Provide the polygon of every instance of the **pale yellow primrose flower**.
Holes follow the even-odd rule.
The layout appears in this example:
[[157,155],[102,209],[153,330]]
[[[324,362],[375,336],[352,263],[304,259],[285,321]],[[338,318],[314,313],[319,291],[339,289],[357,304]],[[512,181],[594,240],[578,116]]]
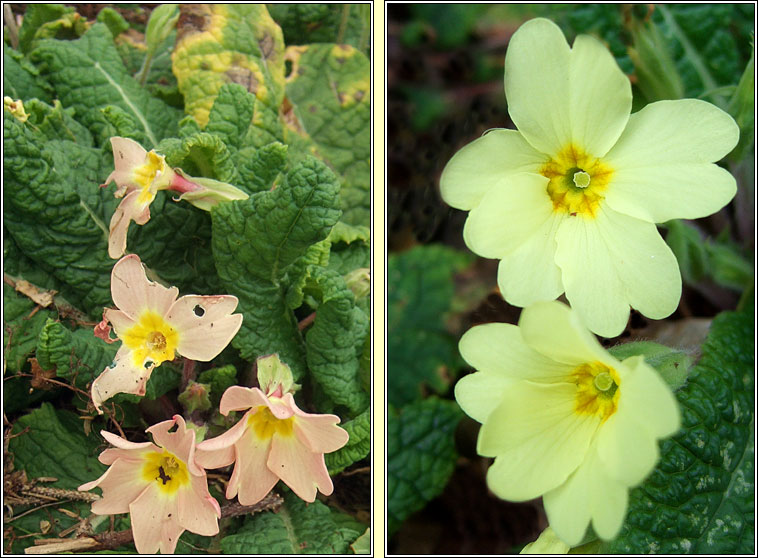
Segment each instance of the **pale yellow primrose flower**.
[[442,198],[453,207],[470,211],[463,233],[468,248],[484,257],[500,259],[498,283],[503,296],[509,303],[524,307],[538,301],[552,300],[564,293],[591,331],[610,338],[623,332],[631,306],[652,319],[663,319],[677,308],[681,293],[681,280],[676,259],[654,225],[675,218],[699,218],[717,211],[734,197],[737,185],[730,173],[712,163],[729,153],[738,142],[739,128],[727,113],[704,101],[691,99],[654,102],[631,116],[632,87],[608,50],[597,40],[584,34],[577,37],[571,49],[558,26],[546,19],[533,19],[522,25],[512,37],[505,59],[505,90],[510,115],[519,130],[495,129],[461,149],[448,163],[440,179]]
[[659,456],[657,439],[673,435],[680,427],[679,409],[670,389],[642,357],[631,357],[621,362],[612,357],[582,325],[577,314],[559,301],[539,302],[523,310],[518,327],[510,324],[494,323],[473,327],[461,339],[459,349],[464,359],[478,371],[461,379],[454,388],[457,401],[467,414],[482,424],[476,449],[481,456],[496,458],[487,475],[487,485],[498,497],[513,501],[525,501],[542,496],[551,528],[570,547],[579,544],[591,520],[596,534],[607,541],[618,534],[626,512],[628,489],[640,483],[651,472]]
[[91,387],[92,400],[98,412],[102,413],[101,403],[119,393],[130,393],[144,396],[146,383],[155,367],[168,360],[173,360],[177,352],[187,358],[200,361],[210,361],[220,353],[238,332],[243,318],[241,314],[233,314],[239,299],[230,295],[203,296],[199,295],[186,295],[177,299],[178,291],[176,287],[167,288],[148,279],[138,256],[132,254],[122,258],[113,266],[111,282],[112,298],[118,309],[105,309],[103,320],[95,329],[95,335],[109,342],[114,342],[109,336],[110,325],[123,343],[116,354],[114,362],[95,379]]
[[258,358],[259,380],[262,389],[233,386],[226,390],[220,401],[220,413],[226,415],[231,411],[246,411],[238,423],[222,435],[199,443],[196,456],[199,464],[207,469],[223,467],[235,463],[225,496],[230,499],[236,495],[242,505],[251,505],[261,501],[280,479],[299,497],[307,502],[314,502],[318,490],[327,496],[333,492],[333,484],[325,464],[324,454],[336,451],[347,443],[349,434],[336,424],[341,420],[334,414],[308,414],[298,408],[290,391],[296,388],[289,367],[280,362],[277,354]]
[[208,492],[206,472],[195,462],[195,432],[187,429],[183,418],[176,414],[172,420],[163,421],[147,429],[152,435],[155,442],[134,443],[106,431],[101,431],[102,436],[115,447],[100,453],[99,460],[110,467],[100,478],[80,486],[78,490],[87,491],[99,486],[103,492],[103,497],[92,504],[91,513],[99,515],[130,513],[133,536],[137,551],[142,554],[155,554],[159,549],[162,554],[174,553],[179,538],[185,529],[204,536],[212,536],[218,533],[219,504]]

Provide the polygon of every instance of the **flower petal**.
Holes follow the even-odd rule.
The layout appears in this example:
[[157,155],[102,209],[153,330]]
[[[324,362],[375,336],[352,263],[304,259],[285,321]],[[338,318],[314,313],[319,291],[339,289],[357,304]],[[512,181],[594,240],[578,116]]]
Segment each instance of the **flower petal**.
[[505,393],[502,403],[488,416],[479,433],[477,452],[485,456],[496,456],[495,464],[488,470],[487,483],[491,490],[501,498],[513,501],[525,501],[539,496],[561,484],[582,463],[599,422],[599,418],[587,415],[577,415],[574,410],[575,385],[566,383],[547,385],[521,381],[514,385]]
[[210,296],[188,295],[180,298],[173,304],[166,315],[166,320],[179,332],[179,341],[176,350],[182,355],[193,360],[209,361],[216,357],[229,343],[239,330],[243,319],[242,314],[231,314],[237,306],[238,298],[228,295]]
[[556,301],[537,303],[523,310],[519,322],[519,326],[524,340],[528,346],[549,359],[574,366],[588,362],[599,361],[615,367],[618,362],[610,356],[581,322],[576,312],[564,304]]
[[646,364],[643,357],[635,356],[624,360],[622,364],[630,372],[621,377],[624,385],[619,404],[619,413],[633,412],[638,422],[643,425],[655,438],[664,438],[674,434],[681,428],[681,421],[679,407],[676,398],[670,388],[656,371]]
[[289,437],[275,436],[272,440],[270,453],[267,462],[268,468],[273,472],[302,499],[308,502],[314,502],[317,490],[329,496],[333,490],[333,485],[326,468],[323,454],[312,453],[296,437]]
[[465,332],[459,343],[459,350],[463,358],[477,370],[505,377],[535,380],[558,379],[565,377],[571,368],[546,357],[532,349],[525,341],[521,330],[516,325],[501,323],[490,323],[476,326]]
[[113,266],[111,282],[111,291],[113,300],[117,307],[134,320],[137,320],[141,312],[146,309],[152,310],[161,316],[165,315],[178,296],[178,289],[174,287],[167,288],[157,283],[148,280],[143,265],[137,255],[132,254],[122,258]]
[[101,406],[103,402],[109,399],[118,393],[132,393],[141,396],[145,394],[145,386],[155,366],[151,365],[147,368],[134,366],[131,350],[123,344],[115,356],[114,363],[103,371],[93,382],[91,388],[91,395],[94,405],[98,412],[102,414]]
[[321,454],[334,452],[346,445],[349,438],[348,432],[336,425],[341,421],[339,417],[335,415],[308,414],[295,407],[295,414],[294,431],[299,440],[312,452]]
[[625,517],[628,505],[628,490],[627,486],[612,479],[604,474],[600,468],[591,486],[592,514],[592,524],[597,535],[604,540],[612,540],[619,534]]
[[139,226],[144,224],[150,219],[149,204],[143,204],[139,201],[141,192],[136,189],[126,195],[116,209],[111,219],[109,227],[108,248],[109,256],[114,259],[120,258],[124,253],[126,249],[128,226],[133,219]]
[[[681,294],[681,279],[676,258],[661,237],[654,224],[619,213],[606,206],[593,221],[568,220],[567,224],[577,224],[572,236],[568,227],[559,230],[559,245],[557,260],[563,271],[567,297],[592,331],[611,338],[621,333],[628,318],[626,307],[630,305],[646,316],[655,319],[665,318],[677,309]],[[573,259],[569,257],[569,242],[575,242]]]
[[201,476],[192,476],[189,486],[182,487],[177,494],[178,523],[186,530],[204,536],[213,536],[219,532],[218,520],[220,515],[219,503],[209,494],[205,472]]
[[558,247],[556,253],[556,262],[561,269],[567,299],[584,324],[594,333],[607,337],[615,337],[622,332],[629,318],[629,305],[623,282],[618,274],[605,237],[597,223],[597,219],[586,219],[582,217],[573,217],[564,221],[557,234]]
[[205,440],[196,445],[195,458],[200,466],[206,469],[212,469],[224,467],[234,462],[235,458],[235,453],[234,446],[237,442],[246,432],[248,425],[248,419],[251,413],[247,412],[234,426],[222,434],[218,436]]
[[554,300],[564,292],[560,269],[555,262],[555,254],[557,246],[555,237],[560,223],[567,217],[561,213],[554,213],[546,220],[514,251],[501,257],[497,280],[502,296],[512,305],[525,307],[539,301]]
[[272,472],[267,465],[272,439],[262,440],[250,432],[245,437],[239,440],[235,447],[236,456],[234,469],[227,488],[226,497],[231,500],[236,494],[241,505],[252,505],[258,502],[266,496],[278,481],[277,475]]
[[[197,465],[194,458],[195,444],[195,434],[194,430],[186,428],[186,423],[181,415],[175,415],[172,419],[160,422],[146,429],[153,437],[157,445],[172,453],[184,462],[193,475],[201,475],[205,473]],[[176,425],[176,430],[172,432],[171,431]]]
[[223,393],[219,406],[221,414],[226,416],[231,411],[239,411],[268,404],[268,398],[257,388],[248,388],[240,386],[231,386]]
[[455,384],[455,396],[456,400],[465,413],[478,422],[483,423],[494,409],[500,405],[504,393],[516,380],[497,373],[485,372],[478,372],[464,376]]
[[479,205],[483,196],[490,190],[497,187],[512,174],[520,172],[538,172],[540,166],[546,162],[546,156],[532,148],[517,130],[495,129],[487,132],[481,137],[466,145],[455,154],[446,165],[440,178],[440,189],[443,200],[453,207],[464,210],[469,210]]
[[92,512],[101,515],[106,515],[129,512],[129,506],[147,487],[149,483],[142,478],[142,462],[130,461],[117,459],[98,480],[80,486],[79,490],[90,490],[96,486],[102,489],[104,497],[92,503]]
[[463,233],[466,244],[474,252],[486,258],[499,258],[514,251],[536,233],[539,228],[553,215],[553,206],[546,189],[548,180],[545,176],[529,173],[519,173],[510,176],[484,194],[480,203],[470,212],[465,224]]
[[135,141],[128,138],[120,137],[111,137],[111,142],[113,153],[115,170],[111,174],[105,181],[104,186],[115,180],[118,186],[117,198],[119,191],[123,196],[123,191],[130,187],[137,187],[132,180],[132,176],[134,168],[144,164],[147,155],[147,151]]
[[606,195],[607,203],[617,211],[651,222],[662,222],[675,218],[700,218],[716,212],[729,202],[736,194],[736,181],[729,172],[711,163],[719,160],[733,149],[739,139],[739,128],[729,114],[709,103],[693,99],[653,102],[631,116],[626,129],[604,160],[615,170]]
[[586,460],[570,475],[566,481],[543,495],[543,502],[549,524],[561,540],[572,547],[579,545],[591,520],[592,503],[588,497],[593,481],[592,472]]
[[160,549],[162,554],[174,553],[179,535],[185,530],[179,526],[176,495],[164,495],[156,483],[150,483],[140,496],[132,502],[129,508],[135,546],[140,554],[154,554]]
[[125,333],[134,326],[137,322],[130,317],[124,312],[120,310],[109,308],[104,309],[104,317],[111,325],[116,334],[116,336],[122,339]]
[[570,59],[568,100],[571,125],[572,141],[583,147],[585,152],[590,153],[596,157],[602,157],[609,151],[619,138],[626,126],[630,115],[632,103],[632,92],[630,80],[621,70],[611,52],[597,39],[588,35],[580,35],[574,40]]
[[556,154],[572,140],[568,95],[570,84],[570,66],[571,52],[563,33],[557,25],[547,19],[538,18],[525,22],[512,36],[506,52],[504,82],[509,114],[519,130],[533,147],[543,153],[550,155]]
[[[640,483],[652,470],[659,457],[658,446],[655,437],[637,419],[637,411],[629,408],[626,413],[619,409],[603,425],[598,434],[597,451],[600,459],[609,476],[627,486],[634,486]],[[622,381],[622,399],[626,387]]]

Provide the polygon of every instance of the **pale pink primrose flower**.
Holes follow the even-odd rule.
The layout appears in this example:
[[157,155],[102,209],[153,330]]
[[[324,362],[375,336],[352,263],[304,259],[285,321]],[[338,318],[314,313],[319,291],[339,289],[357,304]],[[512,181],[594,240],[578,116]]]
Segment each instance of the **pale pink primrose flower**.
[[220,412],[225,416],[231,411],[248,410],[241,420],[221,436],[203,441],[197,448],[197,462],[207,469],[223,467],[235,462],[234,469],[227,488],[226,497],[230,499],[237,495],[241,505],[251,505],[261,500],[280,479],[302,499],[308,502],[315,501],[317,490],[328,496],[333,492],[333,485],[324,461],[324,454],[336,451],[347,443],[349,434],[337,425],[340,419],[334,415],[307,414],[298,408],[291,393],[281,394],[282,390],[280,385],[267,395],[259,389],[233,386],[226,390],[220,402]]
[[176,201],[183,199],[204,210],[208,210],[221,201],[238,200],[247,199],[247,194],[231,185],[207,178],[194,178],[185,174],[179,169],[173,169],[166,162],[165,157],[152,150],[148,152],[136,142],[130,139],[121,137],[111,137],[111,143],[113,151],[115,169],[101,186],[107,186],[111,181],[115,181],[118,187],[114,195],[118,198],[124,198],[112,216],[109,229],[109,256],[115,259],[121,257],[125,252],[129,224],[133,220],[139,225],[144,225],[150,218],[149,207],[159,190],[173,190],[182,194]]
[[218,519],[221,515],[219,504],[208,492],[206,472],[195,461],[195,432],[186,428],[184,418],[176,414],[172,420],[163,421],[147,429],[155,442],[134,443],[106,431],[101,432],[104,438],[116,448],[107,449],[100,454],[99,460],[110,467],[100,478],[79,487],[83,492],[99,486],[103,492],[103,497],[92,504],[91,512],[98,515],[130,513],[134,542],[138,552],[144,554],[153,554],[159,551],[163,554],[173,553],[180,535],[186,530],[205,536],[213,536],[219,532]]
[[103,320],[95,329],[95,335],[110,342],[108,321],[122,342],[113,363],[96,378],[91,387],[92,400],[98,412],[102,413],[101,403],[117,393],[145,394],[145,385],[155,367],[168,360],[173,360],[177,352],[187,358],[200,361],[210,361],[220,353],[238,332],[243,318],[241,314],[233,314],[239,299],[230,295],[202,296],[188,294],[177,299],[178,289],[174,287],[168,288],[148,280],[138,255],[128,255],[119,260],[112,269],[111,290],[113,300],[118,309],[106,308]]

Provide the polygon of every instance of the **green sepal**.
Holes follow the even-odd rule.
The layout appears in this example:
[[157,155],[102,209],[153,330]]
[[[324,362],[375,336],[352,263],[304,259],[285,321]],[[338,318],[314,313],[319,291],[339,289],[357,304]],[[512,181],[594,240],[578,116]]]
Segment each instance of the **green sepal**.
[[661,344],[649,341],[640,341],[614,346],[608,350],[615,358],[622,361],[630,357],[639,355],[644,357],[646,363],[656,369],[674,392],[684,385],[687,379],[688,372],[694,361],[694,355],[688,351],[672,349]]

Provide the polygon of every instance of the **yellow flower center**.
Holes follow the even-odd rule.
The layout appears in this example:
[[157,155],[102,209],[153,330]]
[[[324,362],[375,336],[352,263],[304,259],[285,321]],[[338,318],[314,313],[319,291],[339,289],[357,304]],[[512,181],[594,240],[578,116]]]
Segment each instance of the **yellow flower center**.
[[557,156],[544,165],[538,172],[549,179],[547,190],[556,212],[561,211],[574,216],[594,217],[613,174],[613,170],[599,159],[595,158],[573,144],[569,144],[566,148],[562,149]]
[[178,332],[157,313],[150,310],[143,310],[136,324],[129,329],[122,337],[123,342],[133,351],[133,357],[136,366],[147,366],[151,363],[158,365],[164,361],[174,359],[174,353],[178,344],[179,338]]
[[[133,181],[142,189],[138,199],[139,204],[148,204],[152,202],[155,197],[155,192],[165,186],[161,178],[166,176],[166,167],[165,158],[157,154],[151,150],[146,157],[146,162],[133,170]],[[154,188],[150,188],[156,183]]]
[[142,471],[143,479],[149,482],[156,482],[163,493],[168,494],[173,494],[182,486],[187,485],[190,481],[190,476],[186,464],[180,459],[164,449],[162,453],[154,451],[147,454]]
[[577,387],[574,410],[578,414],[585,414],[599,416],[603,422],[616,412],[620,390],[620,379],[616,371],[599,362],[583,364],[571,372],[571,380]]
[[267,440],[276,435],[288,437],[293,435],[293,428],[294,416],[286,419],[280,419],[276,418],[267,406],[258,406],[256,412],[249,415],[248,422],[259,439]]

